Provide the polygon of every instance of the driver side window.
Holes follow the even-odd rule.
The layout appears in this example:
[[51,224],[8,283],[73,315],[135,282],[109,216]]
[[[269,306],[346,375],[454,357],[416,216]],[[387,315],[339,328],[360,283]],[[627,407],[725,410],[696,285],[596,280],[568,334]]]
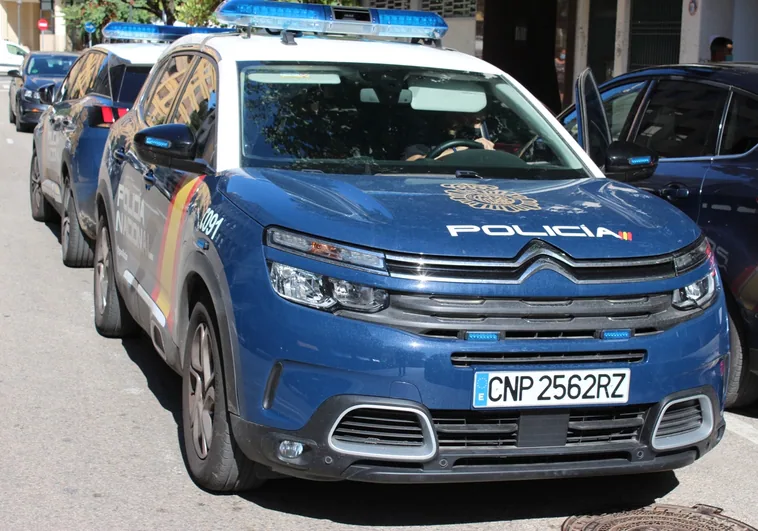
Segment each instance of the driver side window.
[[[601,97],[608,121],[613,141],[619,140],[620,136],[629,117],[633,115],[633,111],[636,107],[636,103],[643,92],[647,85],[647,81],[640,81],[642,82],[630,83],[617,86],[601,92]],[[562,123],[576,140],[578,137],[578,131],[576,110],[574,109],[561,120]]]
[[72,84],[77,78],[84,62],[87,60],[87,56],[83,56],[77,60],[71,68],[61,85],[57,93],[56,102],[66,101],[72,99],[71,93],[72,89]]

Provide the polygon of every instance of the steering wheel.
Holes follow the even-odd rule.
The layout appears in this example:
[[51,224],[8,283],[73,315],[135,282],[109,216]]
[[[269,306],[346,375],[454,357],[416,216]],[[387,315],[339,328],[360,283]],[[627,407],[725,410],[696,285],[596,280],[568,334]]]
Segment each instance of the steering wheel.
[[427,159],[436,159],[440,155],[450,148],[460,146],[472,149],[484,149],[484,145],[475,141],[463,139],[454,139],[445,142],[432,149],[426,156]]

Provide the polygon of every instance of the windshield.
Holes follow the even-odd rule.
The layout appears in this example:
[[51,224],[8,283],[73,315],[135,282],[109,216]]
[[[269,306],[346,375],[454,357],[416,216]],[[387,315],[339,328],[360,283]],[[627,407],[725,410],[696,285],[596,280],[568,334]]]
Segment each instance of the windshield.
[[241,163],[243,167],[272,167],[340,173],[454,174],[458,171],[471,171],[484,177],[530,179],[570,179],[590,176],[572,149],[516,88],[500,77],[481,74],[412,67],[364,64],[320,65],[316,64],[240,63],[240,77],[242,145]]
[[40,76],[61,77],[65,76],[71,66],[77,57],[59,56],[37,56],[30,58],[27,67],[27,75]]

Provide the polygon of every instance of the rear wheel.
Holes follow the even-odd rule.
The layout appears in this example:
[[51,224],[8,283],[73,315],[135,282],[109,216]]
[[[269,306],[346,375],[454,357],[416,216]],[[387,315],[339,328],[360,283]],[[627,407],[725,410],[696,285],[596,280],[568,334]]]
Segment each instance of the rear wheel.
[[731,351],[728,387],[725,407],[730,408],[737,408],[747,406],[758,400],[758,377],[749,371],[749,359],[742,338],[742,332],[732,317],[730,312],[729,318]]
[[70,188],[67,188],[64,197],[64,205],[61,226],[61,254],[63,263],[69,267],[90,267],[93,265],[94,253],[91,245],[83,233],[80,226],[74,200],[73,193]]
[[9,123],[14,124],[15,122],[15,116],[12,110],[12,106],[11,101],[9,96],[8,112],[9,116]]
[[138,330],[137,325],[126,306],[118,290],[115,280],[115,264],[112,253],[108,226],[104,217],[99,217],[95,247],[94,287],[93,285],[95,319],[95,327],[99,334],[106,337],[119,338],[133,336]]
[[54,218],[55,212],[53,208],[44,196],[41,189],[41,183],[39,167],[39,161],[35,150],[32,155],[30,171],[30,197],[32,217],[34,220],[44,222],[50,221]]
[[256,474],[257,465],[246,457],[236,445],[231,432],[225,394],[223,373],[220,357],[220,344],[211,305],[206,299],[194,305],[190,319],[184,355],[183,386],[183,440],[189,471],[194,480],[203,488],[217,492],[241,491],[255,488],[266,482]]

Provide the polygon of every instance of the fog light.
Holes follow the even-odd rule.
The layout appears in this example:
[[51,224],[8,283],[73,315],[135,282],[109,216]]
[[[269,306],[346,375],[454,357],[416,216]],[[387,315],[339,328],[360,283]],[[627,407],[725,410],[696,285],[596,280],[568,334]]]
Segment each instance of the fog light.
[[281,457],[287,459],[295,459],[302,455],[304,448],[303,444],[299,442],[285,440],[280,443],[278,451]]

